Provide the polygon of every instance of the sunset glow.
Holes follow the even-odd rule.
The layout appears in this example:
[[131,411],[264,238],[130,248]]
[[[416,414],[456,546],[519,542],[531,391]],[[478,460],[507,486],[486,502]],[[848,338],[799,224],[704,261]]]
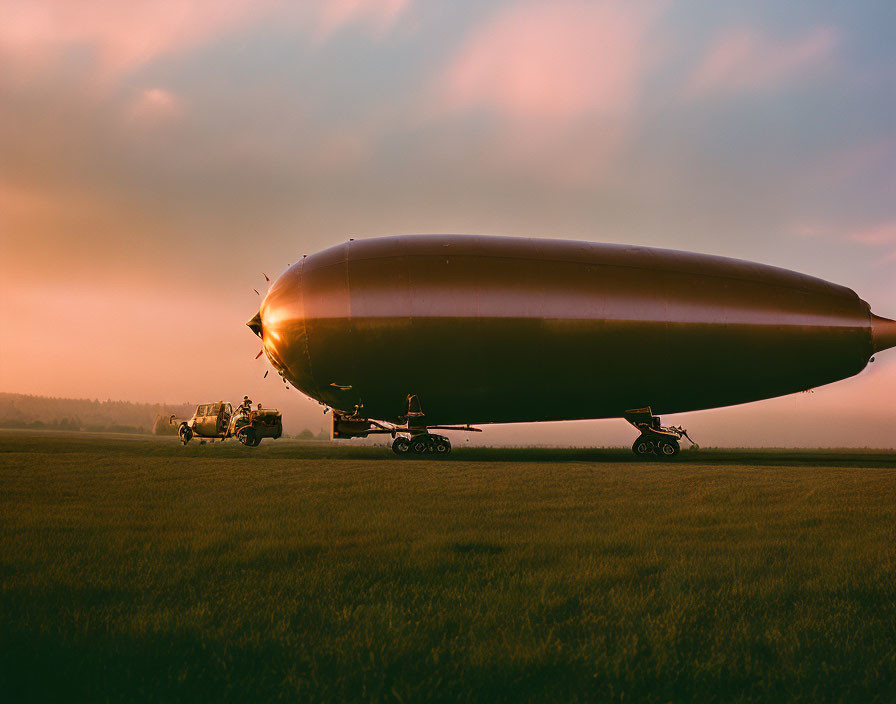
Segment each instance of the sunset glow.
[[[896,318],[896,52],[891,35],[896,17],[890,6],[749,4],[742,7],[654,1],[527,0],[523,2],[425,3],[413,0],[344,0],[164,3],[35,2],[0,0],[0,301],[0,392],[156,402],[251,398],[282,408],[288,427],[323,428],[329,417],[272,373],[246,323],[257,311],[268,282],[303,256],[354,237],[433,232],[533,236],[637,244],[718,254],[792,269],[850,287],[881,316]],[[896,352],[882,352],[861,375],[808,394],[673,418],[720,445],[895,445]],[[621,420],[490,428],[477,441],[603,445],[631,443],[631,431]]]

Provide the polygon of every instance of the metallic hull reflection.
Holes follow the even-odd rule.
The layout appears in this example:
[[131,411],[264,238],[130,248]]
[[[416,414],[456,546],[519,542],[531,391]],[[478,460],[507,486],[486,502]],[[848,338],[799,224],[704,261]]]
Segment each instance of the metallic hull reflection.
[[347,413],[362,404],[364,416],[399,423],[408,410],[407,395],[418,395],[427,424],[490,423],[620,417],[626,409],[649,406],[661,414],[737,404],[797,392],[851,376],[863,369],[875,348],[869,306],[847,288],[779,268],[717,257],[640,247],[553,240],[468,236],[401,236],[348,242],[305,258],[287,270],[273,285],[260,309],[264,348],[270,360],[287,380],[310,397]]

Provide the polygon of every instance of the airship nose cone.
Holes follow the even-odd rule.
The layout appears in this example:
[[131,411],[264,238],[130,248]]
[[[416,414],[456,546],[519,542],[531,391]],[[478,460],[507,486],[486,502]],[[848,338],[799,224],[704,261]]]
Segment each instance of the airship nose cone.
[[877,352],[891,348],[896,346],[896,320],[893,320],[881,317],[872,314],[871,318],[872,338],[872,343],[873,351]]
[[261,315],[260,310],[251,320],[247,322],[247,326],[259,337],[263,337],[263,331]]

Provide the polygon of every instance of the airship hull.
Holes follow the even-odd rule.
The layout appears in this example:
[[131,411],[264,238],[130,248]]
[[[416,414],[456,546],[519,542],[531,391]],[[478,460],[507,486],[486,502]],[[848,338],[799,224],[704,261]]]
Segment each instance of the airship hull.
[[848,288],[779,268],[718,257],[651,248],[556,240],[432,235],[355,240],[301,259],[274,282],[259,313],[265,351],[286,380],[309,396],[339,411],[397,423],[407,421],[409,396],[416,397],[426,424],[499,423],[621,417],[629,409],[650,406],[655,413],[671,413],[738,404],[802,391],[854,375],[864,368],[875,348],[869,306]]

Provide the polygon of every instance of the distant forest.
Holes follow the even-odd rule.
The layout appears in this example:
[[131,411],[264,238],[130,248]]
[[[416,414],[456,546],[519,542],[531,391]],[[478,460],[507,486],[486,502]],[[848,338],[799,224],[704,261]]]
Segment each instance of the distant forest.
[[177,428],[168,424],[168,417],[173,414],[180,418],[190,418],[196,404],[151,404],[106,400],[74,399],[46,397],[7,393],[0,393],[0,427],[103,432],[174,434]]
[[[152,404],[105,400],[75,399],[35,396],[0,392],[0,428],[130,433],[164,435],[176,435],[177,426],[169,423],[170,415],[183,419],[191,418],[197,404]],[[306,428],[293,437],[302,440],[317,440],[328,441],[330,437],[327,429],[316,433]],[[292,437],[284,433],[283,438]]]

